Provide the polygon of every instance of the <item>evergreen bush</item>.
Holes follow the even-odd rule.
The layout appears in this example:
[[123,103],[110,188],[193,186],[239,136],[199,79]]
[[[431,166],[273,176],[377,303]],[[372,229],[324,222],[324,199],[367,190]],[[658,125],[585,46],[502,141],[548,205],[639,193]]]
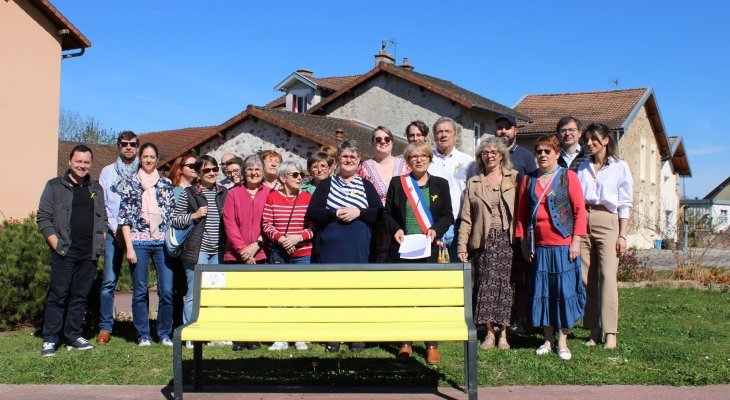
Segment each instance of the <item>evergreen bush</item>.
[[5,220],[0,230],[0,329],[5,330],[23,324],[37,324],[42,320],[50,273],[50,252],[44,237],[35,223],[35,215],[31,214],[28,218],[21,220]]

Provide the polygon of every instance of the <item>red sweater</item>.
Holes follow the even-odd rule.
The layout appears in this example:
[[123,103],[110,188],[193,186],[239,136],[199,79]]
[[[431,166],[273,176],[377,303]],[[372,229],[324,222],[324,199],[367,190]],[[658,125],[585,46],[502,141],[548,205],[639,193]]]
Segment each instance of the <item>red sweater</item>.
[[[224,261],[242,261],[240,257],[240,252],[249,245],[255,242],[262,233],[261,227],[262,215],[266,199],[271,189],[265,185],[261,185],[253,200],[244,186],[239,186],[229,190],[223,210],[223,220],[227,238],[226,249],[224,257]],[[266,259],[266,253],[261,249],[256,253],[255,258],[257,261]]]
[[[537,222],[535,228],[535,241],[536,245],[558,246],[570,245],[573,236],[585,236],[587,233],[587,224],[584,198],[580,182],[574,171],[567,171],[568,175],[568,194],[572,204],[574,225],[573,235],[565,238],[553,227],[546,200],[546,195],[539,204],[537,215]],[[530,196],[527,192],[526,188],[527,178],[522,180],[520,191],[519,206],[516,224],[515,237],[520,238],[524,237],[524,233],[528,225],[531,212],[529,208]],[[544,191],[539,182],[535,186],[535,193],[538,200]]]
[[[301,257],[311,255],[313,234],[311,222],[305,220],[305,215],[310,201],[312,197],[311,194],[302,190],[296,200],[296,205],[292,214],[292,209],[294,197],[287,198],[278,191],[272,191],[267,197],[263,213],[262,225],[264,233],[273,243],[277,243],[286,230],[288,236],[295,235],[301,235],[303,240],[296,245],[296,249],[291,257]],[[287,232],[287,224],[289,224]]]

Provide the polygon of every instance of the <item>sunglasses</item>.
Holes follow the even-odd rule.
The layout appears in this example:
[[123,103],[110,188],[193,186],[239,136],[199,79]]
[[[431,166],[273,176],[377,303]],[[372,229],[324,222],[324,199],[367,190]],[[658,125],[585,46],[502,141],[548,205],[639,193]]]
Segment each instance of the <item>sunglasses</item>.
[[205,168],[201,169],[201,171],[203,174],[207,174],[211,172],[219,172],[219,167],[213,167],[211,168]]
[[540,155],[542,154],[549,155],[552,153],[552,149],[539,149],[535,150],[536,155]]
[[191,169],[194,169],[195,163],[189,163],[187,164],[183,164],[184,167],[187,167]]
[[374,141],[378,144],[384,143],[387,144],[391,142],[391,138],[387,136],[385,137],[375,137]]
[[305,175],[303,173],[297,172],[291,172],[293,173],[288,173],[287,175],[292,177],[296,179],[298,179],[300,177],[304,178]]
[[119,146],[123,148],[125,147],[129,147],[134,148],[138,147],[139,143],[137,141],[129,142],[125,142],[123,141],[119,143]]

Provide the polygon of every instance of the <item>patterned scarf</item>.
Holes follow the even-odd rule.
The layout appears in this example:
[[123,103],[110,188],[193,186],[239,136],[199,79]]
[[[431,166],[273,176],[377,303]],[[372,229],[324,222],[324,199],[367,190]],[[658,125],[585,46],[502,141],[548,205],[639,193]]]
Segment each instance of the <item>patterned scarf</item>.
[[129,164],[125,164],[121,156],[117,158],[115,167],[118,177],[117,183],[112,184],[113,192],[120,194],[124,192],[127,182],[131,181],[132,177],[133,177],[139,168],[139,160],[136,156],[133,162]]
[[161,212],[157,199],[155,186],[160,179],[160,175],[156,169],[150,174],[146,173],[141,167],[136,174],[143,190],[142,199],[142,218],[147,221],[150,227],[150,234],[153,239],[160,240],[164,239],[165,234],[158,229],[162,221]]

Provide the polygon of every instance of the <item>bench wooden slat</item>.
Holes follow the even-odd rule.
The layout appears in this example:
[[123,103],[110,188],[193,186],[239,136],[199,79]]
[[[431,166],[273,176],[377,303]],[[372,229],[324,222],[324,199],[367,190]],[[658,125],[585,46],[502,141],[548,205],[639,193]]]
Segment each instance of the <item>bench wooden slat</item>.
[[461,341],[468,340],[467,327],[466,322],[461,323],[449,322],[357,323],[242,323],[218,322],[194,323],[184,329],[181,336],[181,340],[202,341],[226,340],[241,341],[304,341],[319,342],[338,341],[389,342],[412,341]]
[[441,288],[463,288],[463,272],[456,270],[444,270],[442,271],[281,271],[263,272],[251,271],[225,272],[225,287],[230,289],[241,288],[288,288],[292,289],[303,288]]
[[226,308],[208,308],[201,308],[198,317],[198,322],[286,322],[409,322],[464,321],[464,312],[463,307],[393,307],[359,308],[332,307],[324,308],[240,308],[236,307]]
[[339,306],[346,307],[413,306],[464,306],[463,289],[448,288],[446,289],[324,289],[320,290],[312,289],[291,290],[281,289],[264,290],[256,289],[206,289],[201,291],[200,302],[201,307],[249,306],[260,307],[300,307],[304,306],[315,307]]

